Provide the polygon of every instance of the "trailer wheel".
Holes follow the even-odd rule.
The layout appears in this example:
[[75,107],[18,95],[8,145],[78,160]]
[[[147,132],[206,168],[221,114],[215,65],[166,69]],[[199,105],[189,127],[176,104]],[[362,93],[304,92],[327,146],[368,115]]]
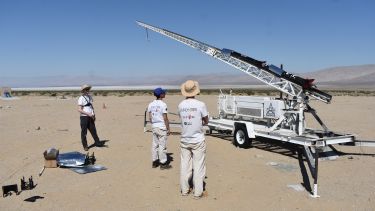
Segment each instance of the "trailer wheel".
[[245,126],[239,125],[241,126],[237,126],[234,133],[234,137],[233,144],[236,146],[243,148],[247,148],[251,146],[251,144],[252,140],[248,137],[247,131]]

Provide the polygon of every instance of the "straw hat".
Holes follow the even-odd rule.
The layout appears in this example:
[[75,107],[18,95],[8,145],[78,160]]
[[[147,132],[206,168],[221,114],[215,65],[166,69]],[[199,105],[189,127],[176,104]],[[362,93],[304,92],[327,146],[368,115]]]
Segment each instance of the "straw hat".
[[81,86],[81,91],[86,90],[90,90],[92,86],[87,84],[85,84]]
[[183,96],[188,97],[192,97],[200,93],[199,85],[197,81],[189,80],[186,81],[186,82],[181,85],[181,92]]

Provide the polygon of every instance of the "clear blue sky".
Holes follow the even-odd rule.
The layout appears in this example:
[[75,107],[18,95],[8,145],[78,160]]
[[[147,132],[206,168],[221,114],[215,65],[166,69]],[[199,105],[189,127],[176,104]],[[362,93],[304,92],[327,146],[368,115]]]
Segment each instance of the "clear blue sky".
[[149,31],[149,41],[147,41],[145,30],[134,23],[138,20],[173,31],[221,48],[230,48],[257,59],[277,65],[283,63],[286,70],[290,72],[307,72],[335,66],[343,66],[375,63],[375,0],[262,0],[188,1],[166,0],[135,0],[131,1],[105,0],[0,0],[0,76],[45,76],[68,75],[132,76],[204,73],[233,71],[237,70],[177,42],[153,32]]

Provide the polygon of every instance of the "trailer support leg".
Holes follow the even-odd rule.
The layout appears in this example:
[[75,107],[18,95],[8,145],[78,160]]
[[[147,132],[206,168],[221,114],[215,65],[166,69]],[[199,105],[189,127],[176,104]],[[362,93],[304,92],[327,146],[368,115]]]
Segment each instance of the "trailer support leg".
[[316,198],[321,197],[318,194],[318,171],[319,155],[319,150],[315,148],[315,166],[313,174],[314,176],[314,182],[313,191],[313,195],[310,195],[314,198]]
[[311,174],[314,179],[313,189],[312,192],[311,197],[316,198],[320,197],[318,194],[318,171],[319,157],[319,153],[321,150],[322,149],[314,148],[315,153],[314,156],[311,152],[311,148],[304,146],[304,151],[306,159],[310,169]]

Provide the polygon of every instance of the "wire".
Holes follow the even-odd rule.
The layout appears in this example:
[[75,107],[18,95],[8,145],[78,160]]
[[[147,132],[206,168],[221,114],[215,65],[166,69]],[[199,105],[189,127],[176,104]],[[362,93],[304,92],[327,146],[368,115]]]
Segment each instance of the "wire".
[[146,28],[145,28],[146,32],[146,37],[147,41],[151,41],[149,39],[148,29]]

